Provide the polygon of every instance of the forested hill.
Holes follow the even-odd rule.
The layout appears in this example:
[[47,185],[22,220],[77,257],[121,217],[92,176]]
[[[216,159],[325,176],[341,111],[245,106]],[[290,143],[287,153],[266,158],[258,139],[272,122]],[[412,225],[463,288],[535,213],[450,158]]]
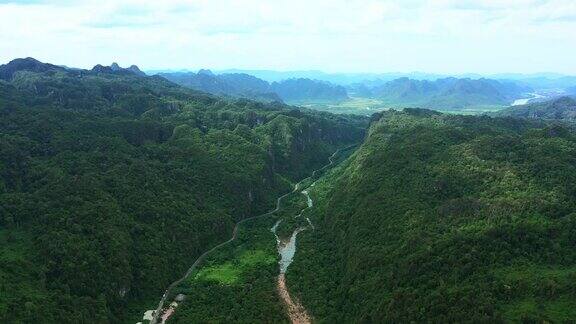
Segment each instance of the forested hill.
[[383,99],[387,102],[403,106],[412,107],[421,107],[433,109],[450,110],[461,109],[472,106],[508,105],[525,93],[530,92],[530,88],[517,85],[518,84],[512,82],[487,79],[449,78],[438,79],[434,81],[424,80],[415,80],[407,78],[400,78],[375,87],[370,90],[374,97]]
[[493,114],[497,116],[505,116],[538,119],[552,119],[570,121],[576,121],[576,99],[569,97],[561,97],[548,101],[540,102],[517,106],[509,107]]
[[230,73],[217,75],[208,70],[201,70],[197,73],[190,72],[182,73],[160,73],[159,75],[171,81],[190,88],[214,94],[255,99],[262,101],[279,101],[324,100],[335,101],[349,98],[348,97],[345,87],[334,85],[328,82],[303,78],[295,78],[271,83],[247,74],[241,73]]
[[289,181],[301,178],[311,170],[323,164],[336,147],[360,141],[364,135],[365,119],[299,110],[279,103],[265,104],[248,100],[229,100],[184,88],[159,77],[144,77],[136,67],[98,66],[91,70],[70,69],[22,58],[0,67],[0,321],[7,323],[100,323],[125,321],[157,301],[169,283],[182,275],[193,260],[204,251],[228,238],[236,221],[270,209],[278,195],[290,189]]
[[367,139],[358,151],[329,179],[317,184],[313,192],[318,207],[314,233],[302,233],[296,258],[288,275],[288,284],[318,322],[411,323],[430,322],[439,323],[486,322],[562,323],[574,321],[576,315],[576,135],[567,128],[547,125],[536,121],[499,118],[446,115],[425,110],[408,110],[404,112],[387,112],[375,117]]

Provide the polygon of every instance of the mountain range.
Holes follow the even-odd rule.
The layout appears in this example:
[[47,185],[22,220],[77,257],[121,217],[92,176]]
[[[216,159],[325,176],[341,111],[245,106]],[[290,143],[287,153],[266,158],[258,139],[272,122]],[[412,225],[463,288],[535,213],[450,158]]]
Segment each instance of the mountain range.
[[506,106],[524,94],[532,91],[530,87],[521,86],[516,83],[486,79],[462,79],[452,78],[438,79],[434,81],[422,80],[415,80],[407,78],[400,78],[363,91],[373,97],[378,98],[392,104],[411,107],[417,107],[447,110],[454,110],[463,109],[470,106],[495,105]]
[[279,100],[289,102],[305,100],[327,100],[336,101],[348,98],[346,90],[344,87],[331,84],[328,82],[301,78],[295,79],[288,79],[277,82],[270,83],[254,76],[243,73],[215,74],[208,70],[201,70],[196,73],[191,72],[183,73],[160,73],[159,75],[169,80],[184,86],[197,90],[219,95],[227,95],[237,97],[244,97],[254,99],[261,99],[270,101]]
[[[269,82],[276,82],[293,78],[305,78],[325,81],[339,85],[348,86],[359,83],[374,82],[383,83],[400,78],[408,78],[418,80],[426,80],[433,81],[438,79],[454,77],[455,78],[463,78],[478,79],[483,78],[497,80],[526,81],[526,85],[530,85],[534,87],[561,88],[573,85],[576,77],[557,73],[506,73],[488,74],[470,73],[448,74],[436,73],[414,72],[357,73],[335,72],[325,72],[317,70],[285,71],[265,70],[243,69],[227,69],[223,70],[216,70],[215,74],[247,74],[252,75]],[[147,73],[151,75],[162,73],[187,73],[192,71],[184,70],[148,70]]]
[[[168,323],[215,322],[283,323],[302,318],[324,323],[571,323],[576,317],[576,164],[575,99],[568,97],[513,107],[492,115],[466,116],[419,108],[375,112],[369,117],[335,114],[232,95],[275,88],[277,95],[308,98],[334,92],[334,85],[299,79],[270,83],[246,74],[215,75],[207,69],[181,78],[227,95],[221,96],[179,85],[160,75],[145,76],[137,66],[97,65],[91,69],[68,68],[24,58],[0,66],[0,321],[7,323],[145,323],[160,300],[167,302],[159,314],[171,317]],[[518,84],[484,79],[447,79],[420,81],[404,78],[364,88],[366,95],[402,102],[437,103],[493,104],[493,98],[504,101],[527,89]]]
[[[207,69],[196,72],[184,72],[160,73],[157,74],[181,85],[213,94],[248,98],[265,101],[283,101],[294,104],[301,104],[313,108],[330,111],[324,104],[336,103],[344,103],[351,98],[360,98],[375,99],[381,103],[377,106],[394,108],[417,107],[449,111],[472,110],[493,110],[511,105],[515,100],[526,97],[535,92],[543,93],[545,97],[553,97],[559,94],[576,92],[576,77],[543,74],[531,75],[502,74],[496,77],[505,77],[509,79],[496,79],[461,77],[448,77],[444,78],[440,75],[416,73],[408,74],[412,77],[393,78],[404,74],[399,73],[377,74],[333,74],[316,71],[305,71],[283,72],[248,70],[230,70],[226,73],[216,74]],[[354,113],[355,109],[343,109]],[[319,79],[305,78],[309,76]],[[361,115],[366,111],[360,110]],[[296,78],[292,76],[305,76]]]
[[100,64],[96,65],[90,70],[85,70],[74,68],[70,68],[41,62],[33,58],[30,57],[26,58],[21,58],[12,60],[8,64],[0,65],[0,79],[7,81],[11,81],[15,76],[19,72],[46,73],[57,73],[59,72],[71,75],[80,75],[92,73],[95,74],[101,73],[110,74],[133,74],[141,76],[147,76],[135,65],[133,65],[128,68],[121,68],[117,63],[113,63],[109,66],[104,66]]
[[228,99],[185,88],[158,76],[143,76],[137,69],[98,65],[90,70],[66,68],[28,58],[15,60],[0,67],[0,320],[5,323],[135,323],[142,320],[142,313],[156,303],[169,284],[185,273],[192,260],[231,236],[236,222],[272,209],[278,196],[291,191],[291,182],[300,180],[322,165],[337,147],[360,141],[367,122],[365,118],[339,116],[294,108],[277,102],[270,104],[243,99]]
[[355,97],[375,98],[381,100],[389,106],[406,107],[419,107],[446,110],[458,110],[480,106],[508,106],[515,100],[532,91],[530,87],[511,81],[500,81],[488,79],[450,78],[432,80],[418,80],[406,78],[400,78],[389,81],[377,80],[351,85],[346,88],[332,84],[328,82],[301,78],[297,79],[288,79],[270,83],[249,74],[238,73],[217,75],[208,70],[201,70],[197,73],[163,73],[159,75],[179,84],[194,89],[220,95],[225,95],[272,101],[280,99],[287,102],[298,104],[306,104],[325,101],[330,102],[341,102],[348,99],[348,93]]

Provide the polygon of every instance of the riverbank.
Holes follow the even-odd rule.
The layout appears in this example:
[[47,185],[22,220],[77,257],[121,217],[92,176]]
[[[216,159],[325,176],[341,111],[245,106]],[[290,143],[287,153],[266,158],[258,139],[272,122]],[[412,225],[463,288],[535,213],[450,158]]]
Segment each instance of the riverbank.
[[[314,230],[314,226],[310,218],[304,216],[305,211],[313,207],[313,200],[310,195],[309,190],[315,186],[317,174],[333,166],[335,162],[335,158],[341,150],[338,150],[329,157],[329,163],[322,168],[312,173],[311,179],[313,182],[307,187],[301,191],[301,195],[305,198],[306,205],[298,214],[293,216],[289,215],[278,220],[271,229],[276,238],[278,252],[280,256],[279,265],[280,274],[278,276],[277,285],[278,293],[284,304],[288,315],[293,324],[307,324],[312,322],[311,317],[304,307],[297,298],[292,298],[286,284],[285,275],[289,267],[293,260],[297,247],[297,240],[298,234],[306,230]],[[294,229],[291,236],[288,240],[281,238],[278,234],[278,228],[283,221],[288,220],[300,219],[304,217],[309,225],[305,226],[299,226]]]
[[[236,225],[232,238],[208,251],[196,260],[183,277],[176,281],[167,289],[154,313],[153,323],[158,323],[160,318],[176,322],[215,321],[259,321],[290,322],[289,318],[284,310],[283,302],[277,292],[278,282],[276,275],[278,270],[275,265],[278,260],[273,234],[268,230],[282,216],[281,209],[294,217],[292,210],[302,210],[301,205],[312,206],[306,193],[298,192],[301,188],[308,185],[313,181],[308,177],[295,185],[293,191],[278,198],[276,208],[268,213],[241,221]],[[177,294],[183,294],[188,297],[185,301],[170,309],[163,306]],[[333,164],[333,157],[339,153],[336,151],[330,158],[327,164],[312,173],[312,177],[316,177],[321,172]],[[294,209],[283,205],[292,198],[295,202]],[[171,316],[163,316],[169,310]]]
[[281,273],[278,277],[278,283],[277,285],[279,294],[286,307],[288,315],[292,323],[293,324],[308,324],[312,322],[312,321],[306,310],[298,300],[291,297],[286,285],[285,274]]

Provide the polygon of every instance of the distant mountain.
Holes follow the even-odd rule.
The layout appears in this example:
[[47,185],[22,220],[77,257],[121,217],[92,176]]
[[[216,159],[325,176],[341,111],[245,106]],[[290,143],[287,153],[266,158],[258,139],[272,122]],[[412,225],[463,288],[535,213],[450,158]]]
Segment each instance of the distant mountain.
[[[232,236],[236,222],[273,209],[278,197],[292,190],[292,185],[322,166],[336,148],[358,142],[363,138],[365,118],[336,116],[274,103],[267,104],[244,99],[229,100],[183,87],[158,76],[140,76],[135,69],[99,65],[93,70],[68,69],[25,58],[0,66],[0,296],[0,323],[135,323],[143,319],[139,307],[154,304],[170,284],[185,273],[193,260]],[[254,263],[255,271],[245,281],[255,289],[242,288],[241,301],[253,300],[269,322],[285,322],[279,299],[263,298],[268,306],[262,307],[262,296],[276,296],[271,280],[277,265],[267,261],[268,268],[263,271],[259,263]],[[225,314],[232,313],[239,305],[235,302],[218,310]],[[275,261],[276,252],[270,247],[264,255]],[[248,307],[241,317],[245,319],[254,308]],[[246,322],[259,322],[251,318]]]
[[[349,93],[353,93],[355,96],[364,93],[362,86],[373,88],[377,86],[381,86],[388,82],[401,78],[407,78],[415,80],[424,80],[433,81],[446,78],[471,79],[479,79],[483,78],[510,83],[510,82],[537,90],[563,90],[569,87],[576,86],[576,77],[555,73],[533,73],[529,74],[515,73],[485,74],[472,73],[450,74],[443,74],[419,72],[400,72],[366,73],[359,72],[355,73],[340,72],[336,73],[330,73],[317,70],[305,70],[285,71],[238,69],[226,69],[213,72],[218,75],[227,74],[246,74],[251,75],[268,82],[278,82],[289,79],[297,79],[301,78],[331,82],[333,84],[345,86]],[[185,70],[150,70],[146,72],[150,75],[164,73],[186,73],[191,71]]]
[[30,57],[24,58],[15,59],[6,64],[0,66],[0,79],[7,81],[12,80],[17,72],[21,72],[23,71],[37,73],[47,73],[66,72],[74,74],[85,74],[90,72],[98,74],[99,73],[122,74],[135,74],[141,76],[146,76],[146,74],[139,69],[136,65],[133,65],[128,68],[122,68],[116,63],[114,63],[110,66],[104,66],[99,64],[93,67],[90,71],[62,66],[55,65],[41,62],[33,58]]
[[337,86],[324,81],[320,81],[302,78],[298,79],[290,79],[279,82],[275,82],[271,84],[272,91],[278,94],[282,98],[287,101],[294,101],[311,99],[320,100],[340,100],[347,99],[348,97],[345,87]]
[[497,116],[505,116],[525,118],[551,119],[568,120],[572,121],[576,120],[576,99],[565,96],[548,101],[535,103],[519,106],[514,106],[500,111],[493,114]]
[[271,91],[269,83],[265,81],[253,76],[248,74],[237,73],[235,74],[223,74],[218,76],[219,79],[224,81],[240,92],[254,92],[265,93]]
[[230,69],[226,70],[218,71],[218,73],[243,73],[252,75],[269,82],[278,82],[289,79],[309,79],[325,81],[335,84],[346,86],[360,83],[376,81],[380,83],[389,81],[403,77],[408,77],[413,79],[430,80],[434,80],[439,78],[448,77],[446,75],[416,72],[403,73],[399,72],[377,73],[331,73],[315,70],[289,71],[255,70]]
[[197,73],[190,72],[180,73],[160,73],[159,75],[173,82],[189,88],[195,89],[214,94],[229,94],[234,92],[233,86],[228,85],[225,81],[218,78],[211,73],[207,73],[204,71],[200,71]]
[[110,66],[104,66],[99,64],[93,67],[92,72],[99,73],[122,74],[135,74],[141,76],[146,76],[146,74],[139,69],[137,65],[132,65],[128,68],[122,68],[116,63],[112,63],[112,65]]
[[391,104],[395,104],[407,106],[449,110],[454,109],[461,109],[472,106],[489,105],[508,105],[514,100],[523,94],[532,90],[528,87],[520,86],[513,82],[499,81],[488,79],[446,78],[433,81],[423,80],[415,80],[407,78],[401,78],[386,83],[381,86],[372,89],[373,96],[386,101]]
[[247,98],[266,102],[283,101],[277,94],[270,92],[269,85],[267,82],[246,74],[229,74],[217,75],[209,70],[201,70],[197,73],[191,72],[165,73],[160,73],[159,75],[173,82],[186,87],[197,90],[213,94]]
[[267,101],[287,101],[310,100],[339,100],[347,98],[346,88],[338,86],[322,81],[307,79],[290,79],[278,82],[269,83],[266,81],[245,73],[230,73],[217,75],[208,70],[201,70],[197,73],[190,72],[180,73],[160,73],[159,75],[171,81],[186,87],[218,95],[226,95],[236,97],[242,97]]
[[43,63],[33,58],[29,57],[27,58],[23,58],[15,59],[6,64],[0,66],[0,79],[4,80],[9,81],[13,78],[14,74],[19,71],[27,71],[31,72],[42,73],[52,71],[62,71],[67,70],[63,67],[58,66],[50,64]]
[[374,95],[373,91],[371,90],[374,88],[369,86],[365,83],[359,83],[348,86],[347,89],[348,93],[352,96],[357,97],[373,97]]

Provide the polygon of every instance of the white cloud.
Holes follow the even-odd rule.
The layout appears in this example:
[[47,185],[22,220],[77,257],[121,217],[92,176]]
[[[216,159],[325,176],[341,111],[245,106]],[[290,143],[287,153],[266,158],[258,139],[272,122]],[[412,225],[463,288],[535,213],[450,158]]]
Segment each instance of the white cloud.
[[144,0],[90,0],[84,1],[56,0],[22,4],[0,2],[0,61],[6,61],[15,57],[32,56],[45,61],[83,67],[115,60],[122,64],[138,64],[145,68],[255,68],[300,69],[313,68],[338,71],[379,71],[420,70],[434,72],[510,72],[550,71],[576,73],[572,55],[576,50],[576,2],[572,0],[410,0],[398,1],[376,0],[164,0],[160,1]]

